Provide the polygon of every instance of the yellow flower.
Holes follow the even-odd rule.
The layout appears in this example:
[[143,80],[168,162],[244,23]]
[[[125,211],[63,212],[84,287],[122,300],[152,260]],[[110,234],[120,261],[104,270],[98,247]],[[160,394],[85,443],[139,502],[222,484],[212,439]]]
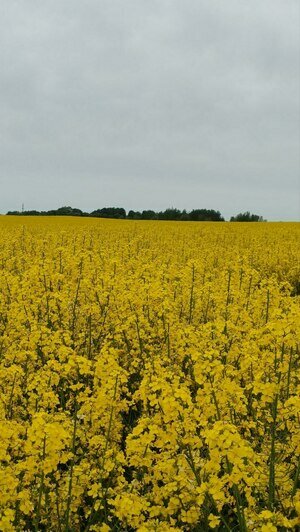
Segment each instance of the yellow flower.
[[[300,224],[165,223],[85,218],[1,216],[0,227],[0,530],[36,528],[78,530],[84,521],[95,531],[106,531],[118,524],[119,529],[168,532],[208,525],[218,530],[224,517],[230,528],[235,526],[242,510],[248,530],[298,529],[300,512],[299,491],[294,492],[300,449],[299,413],[300,405],[299,379],[300,309],[299,302]],[[277,513],[269,512],[270,495]]]
[[261,530],[261,532],[275,532],[277,531],[277,527],[275,526],[271,523],[267,523],[267,524],[262,525]]
[[211,514],[208,517],[210,528],[214,529],[215,528],[219,526],[220,522],[220,518],[218,516]]

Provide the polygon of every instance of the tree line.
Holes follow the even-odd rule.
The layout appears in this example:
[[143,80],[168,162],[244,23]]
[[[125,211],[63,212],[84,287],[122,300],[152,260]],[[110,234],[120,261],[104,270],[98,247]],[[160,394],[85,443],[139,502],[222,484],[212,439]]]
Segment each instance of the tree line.
[[[157,220],[190,221],[226,221],[220,212],[212,209],[194,209],[190,211],[182,210],[175,208],[168,208],[164,211],[155,212],[154,210],[147,210],[139,211],[129,210],[128,214],[124,208],[116,207],[107,207],[95,210],[89,213],[77,208],[73,208],[69,206],[64,206],[57,209],[46,211],[29,210],[15,211],[8,211],[6,215],[23,216],[68,216],[89,217],[106,218],[140,220]],[[253,222],[264,221],[262,217],[258,215],[245,212],[231,217],[229,221],[249,221]]]

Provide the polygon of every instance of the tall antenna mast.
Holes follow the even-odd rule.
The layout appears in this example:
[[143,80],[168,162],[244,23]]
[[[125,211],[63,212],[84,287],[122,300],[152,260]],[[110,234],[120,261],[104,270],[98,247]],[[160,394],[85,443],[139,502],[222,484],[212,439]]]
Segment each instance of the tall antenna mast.
[[22,213],[24,213],[24,203],[22,203]]

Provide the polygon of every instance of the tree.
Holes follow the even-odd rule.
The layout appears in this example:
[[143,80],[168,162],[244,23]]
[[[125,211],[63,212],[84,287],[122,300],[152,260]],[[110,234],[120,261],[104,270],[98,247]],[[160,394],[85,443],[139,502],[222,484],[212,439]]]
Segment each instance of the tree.
[[93,217],[108,218],[112,218],[121,219],[126,218],[126,212],[124,208],[109,207],[105,207],[105,208],[95,210],[89,215]]
[[143,210],[141,216],[142,219],[147,220],[152,220],[157,219],[157,215],[156,215],[155,211],[151,210]]
[[224,221],[224,219],[219,211],[216,211],[212,209],[193,209],[189,214],[190,220],[193,221]]
[[261,222],[265,221],[262,216],[256,214],[252,214],[248,211],[245,211],[247,212],[237,214],[236,216],[232,216],[230,219],[231,222]]
[[180,220],[183,221],[189,221],[190,217],[189,219],[189,215],[185,209],[184,209],[181,214],[180,216]]
[[141,219],[142,216],[140,212],[139,211],[135,211],[131,210],[128,213],[127,218],[130,219]]
[[[73,216],[84,217],[88,216],[93,217],[103,218],[126,219],[124,218],[139,220],[139,219],[150,220],[163,220],[186,221],[224,221],[224,219],[219,212],[212,209],[195,209],[188,213],[185,209],[182,211],[174,207],[168,208],[164,211],[158,212],[151,210],[136,211],[130,210],[127,216],[124,208],[118,207],[106,207],[92,211],[91,213],[84,212],[80,209],[68,206],[64,206],[56,209],[45,211],[38,211],[34,210],[30,211],[10,211],[6,213],[9,215],[30,216]],[[262,221],[261,217],[257,220],[256,219],[257,215],[251,215],[248,213],[238,215],[238,217],[242,217],[242,221],[249,221],[243,217],[250,215],[251,221]],[[232,217],[231,221],[239,221]]]
[[55,211],[56,215],[64,215],[62,216],[68,215],[72,215],[73,208],[69,206],[64,206],[59,208]]
[[179,220],[181,216],[181,211],[178,209],[171,207],[173,208],[167,208],[164,212],[160,212],[157,217],[161,220]]

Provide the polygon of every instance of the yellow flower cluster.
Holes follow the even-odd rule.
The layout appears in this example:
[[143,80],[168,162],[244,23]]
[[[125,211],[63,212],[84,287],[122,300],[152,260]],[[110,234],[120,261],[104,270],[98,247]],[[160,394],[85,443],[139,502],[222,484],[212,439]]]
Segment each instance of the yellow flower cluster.
[[300,529],[300,233],[300,224],[252,224],[151,222],[64,218],[1,217],[0,224],[0,530],[4,532],[29,530],[70,531],[207,531],[275,531]]

